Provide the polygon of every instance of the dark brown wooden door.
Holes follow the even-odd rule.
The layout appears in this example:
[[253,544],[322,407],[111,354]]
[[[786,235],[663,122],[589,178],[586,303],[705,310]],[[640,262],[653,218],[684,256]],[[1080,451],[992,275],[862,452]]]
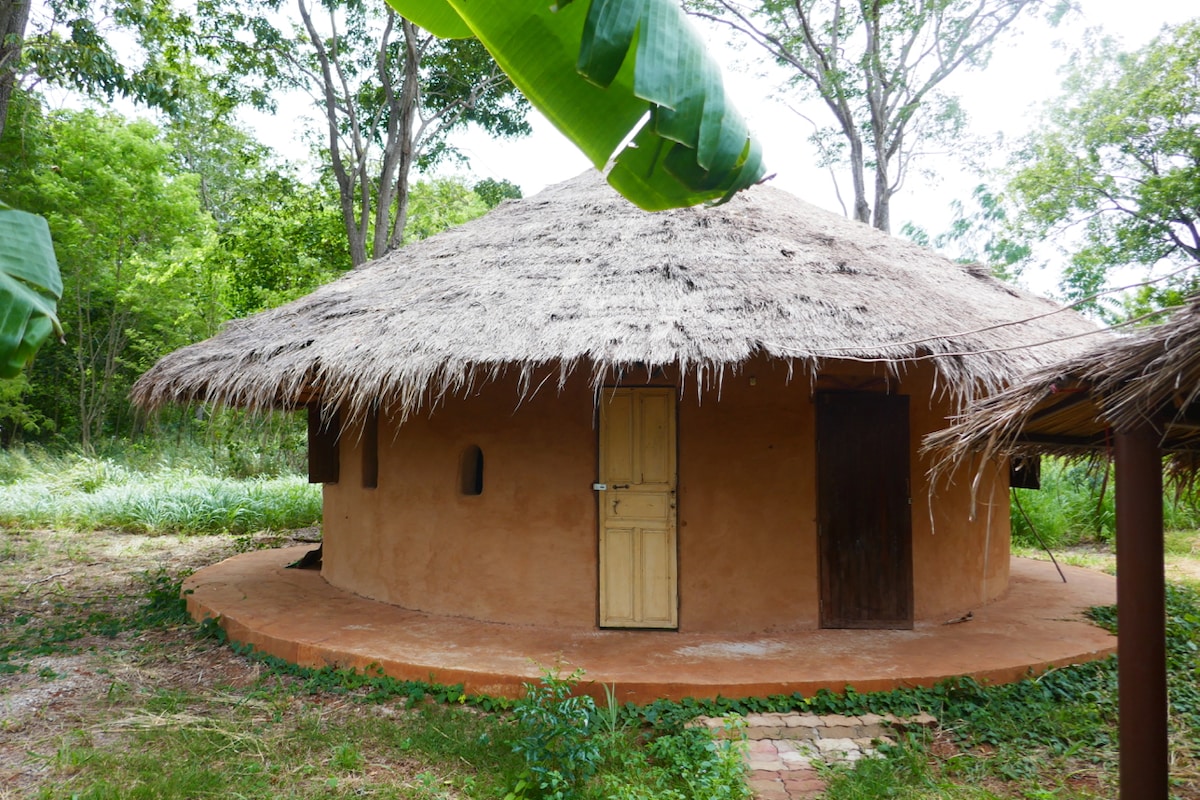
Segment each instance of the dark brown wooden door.
[[820,553],[821,625],[828,628],[911,628],[913,623],[908,397],[856,391],[817,393],[818,536]]

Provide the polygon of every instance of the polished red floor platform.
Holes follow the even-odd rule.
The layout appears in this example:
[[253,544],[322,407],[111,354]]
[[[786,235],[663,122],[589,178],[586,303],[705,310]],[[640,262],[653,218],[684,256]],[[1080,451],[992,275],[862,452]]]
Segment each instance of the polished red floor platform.
[[331,587],[317,571],[284,569],[310,547],[298,547],[245,553],[199,571],[185,581],[190,611],[195,618],[217,617],[231,639],[305,666],[380,667],[392,677],[464,685],[467,692],[507,696],[520,696],[523,683],[536,680],[542,669],[561,662],[567,671],[582,667],[586,685],[615,685],[619,699],[643,702],[658,698],[754,696],[798,692],[808,695],[819,689],[871,691],[932,684],[950,676],[969,675],[983,682],[1007,682],[1057,666],[1100,658],[1116,651],[1116,638],[1083,617],[1086,607],[1115,603],[1115,578],[1092,571],[1064,566],[1069,582],[1064,584],[1051,563],[1013,558],[1010,591],[1004,599],[974,611],[971,620],[955,624],[920,624],[912,631],[817,630],[780,634],[721,635],[659,631],[585,630],[506,625],[419,613],[372,601]]

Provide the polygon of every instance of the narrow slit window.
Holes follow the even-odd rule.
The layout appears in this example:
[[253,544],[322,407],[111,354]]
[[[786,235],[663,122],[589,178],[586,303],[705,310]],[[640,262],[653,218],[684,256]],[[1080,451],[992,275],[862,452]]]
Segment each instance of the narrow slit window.
[[361,467],[363,488],[369,488],[373,489],[378,487],[379,462],[378,455],[378,411],[372,411],[367,414],[364,423],[361,441],[361,448],[362,462]]
[[481,495],[483,490],[484,472],[484,459],[481,449],[476,445],[469,445],[463,452],[460,464],[460,490],[463,495],[474,496]]
[[339,479],[340,455],[339,449],[340,427],[339,414],[335,411],[324,413],[316,406],[309,406],[308,411],[308,467],[310,483],[337,483]]

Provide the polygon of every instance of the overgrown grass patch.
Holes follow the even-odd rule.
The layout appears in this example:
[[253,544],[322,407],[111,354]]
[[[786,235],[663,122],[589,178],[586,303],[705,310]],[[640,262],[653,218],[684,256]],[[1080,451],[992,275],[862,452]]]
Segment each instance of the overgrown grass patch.
[[[283,530],[316,525],[321,517],[321,487],[310,485],[302,475],[290,475],[244,479],[208,476],[185,466],[160,468],[146,473],[102,458],[73,455],[50,457],[43,454],[36,459],[10,454],[0,456],[11,464],[20,459],[24,465],[13,481],[0,485],[0,526],[15,526],[86,530],[110,529],[135,532],[222,533],[240,534],[264,529]],[[10,478],[17,470],[9,469]]]
[[[1042,458],[1041,488],[1037,490],[1014,489],[1011,513],[1013,542],[1016,546],[1041,549],[1042,543],[1052,548],[1073,547],[1082,544],[1111,545],[1115,537],[1115,486],[1111,466],[1106,463],[1070,462],[1055,458]],[[1200,502],[1195,487],[1183,487],[1177,492],[1167,491],[1163,502],[1165,528],[1170,531],[1189,531],[1200,528]]]

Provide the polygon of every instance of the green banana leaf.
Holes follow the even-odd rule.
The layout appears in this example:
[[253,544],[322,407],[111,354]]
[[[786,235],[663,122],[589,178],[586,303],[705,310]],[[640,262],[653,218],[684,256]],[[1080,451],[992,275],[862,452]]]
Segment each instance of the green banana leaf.
[[33,356],[42,343],[53,334],[62,336],[62,329],[56,314],[57,303],[63,289],[47,222],[44,218],[0,204],[0,378],[14,378]]
[[759,144],[752,138],[742,117],[727,99],[719,70],[675,0],[594,0],[549,6],[550,0],[386,0],[397,12],[438,36],[448,38],[477,37],[528,99],[600,169],[608,168],[608,182],[642,209],[657,210],[725,200],[761,179],[765,171]]

